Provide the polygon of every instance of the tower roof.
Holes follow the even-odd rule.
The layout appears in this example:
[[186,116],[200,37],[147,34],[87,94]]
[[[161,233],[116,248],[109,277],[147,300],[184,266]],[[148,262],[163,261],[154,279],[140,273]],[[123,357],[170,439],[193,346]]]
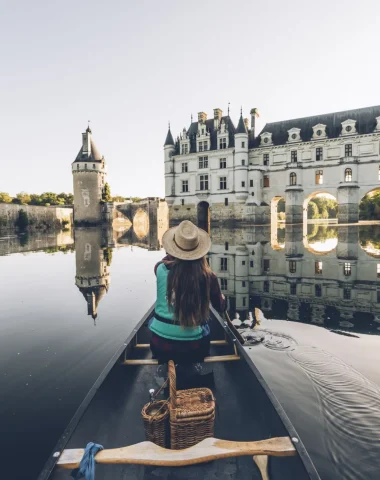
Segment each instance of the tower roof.
[[246,128],[242,114],[241,114],[237,128],[235,133],[237,134],[241,134],[242,133],[246,134],[248,133]]
[[168,131],[164,146],[166,146],[170,145],[174,146],[174,142],[170,128],[170,125]]
[[88,127],[83,135],[87,138],[89,137],[89,144],[90,148],[88,149],[89,151],[84,152],[83,144],[74,162],[80,162],[88,160],[90,162],[100,162],[104,159],[102,155],[100,153],[94,142],[91,129]]

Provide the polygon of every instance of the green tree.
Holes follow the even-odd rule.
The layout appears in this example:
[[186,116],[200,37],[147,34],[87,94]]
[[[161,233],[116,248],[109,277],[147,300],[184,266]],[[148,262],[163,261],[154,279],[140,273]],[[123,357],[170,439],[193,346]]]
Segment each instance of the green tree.
[[19,212],[18,217],[16,221],[16,225],[20,231],[25,231],[27,228],[29,224],[29,221],[27,213],[22,209]]
[[314,201],[310,201],[308,205],[308,218],[311,219],[315,219],[319,218],[319,210],[317,205]]
[[127,199],[124,197],[119,195],[117,196],[112,197],[112,201],[117,202],[123,202]]
[[366,194],[361,201],[359,205],[359,220],[376,220],[380,219],[380,191],[375,191],[374,193]]
[[12,201],[12,197],[6,192],[0,192],[0,203],[11,203]]
[[29,204],[31,200],[31,198],[29,194],[25,192],[21,192],[17,194],[16,197],[19,202],[18,203],[25,205]]
[[277,211],[278,213],[285,212],[285,202],[284,198],[282,198],[278,201],[277,206]]
[[112,199],[110,187],[108,183],[105,183],[102,194],[102,198],[101,200],[103,203],[112,201]]

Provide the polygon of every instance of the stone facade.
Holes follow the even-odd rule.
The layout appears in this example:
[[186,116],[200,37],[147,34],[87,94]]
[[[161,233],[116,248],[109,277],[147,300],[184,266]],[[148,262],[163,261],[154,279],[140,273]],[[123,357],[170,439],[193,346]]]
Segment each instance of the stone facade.
[[62,229],[63,223],[67,223],[67,227],[71,227],[73,220],[73,211],[71,207],[43,206],[39,206],[23,205],[0,203],[0,231],[9,231],[16,230],[17,226],[17,221],[19,217],[19,213],[22,209],[27,214],[29,222],[28,229],[29,231],[38,230],[48,230],[46,229],[58,230]]
[[[354,223],[358,221],[359,204],[362,197],[380,186],[380,106],[354,110],[266,124],[258,136],[255,131],[255,108],[251,112],[251,129],[241,115],[236,128],[229,116],[223,116],[220,109],[214,109],[214,119],[207,120],[207,114],[200,112],[197,120],[174,141],[170,128],[164,146],[165,180],[165,194],[170,210],[171,221],[198,216],[198,206],[202,202],[210,207],[211,221],[225,221],[227,217],[233,221],[254,224],[270,223],[270,218],[277,215],[277,204],[280,197],[286,200],[286,223],[301,223],[307,221],[307,206],[311,198],[318,194],[330,194],[338,200],[338,223]],[[184,210],[181,206],[191,210]]]
[[72,230],[57,232],[34,232],[27,235],[11,235],[0,237],[0,256],[33,251],[41,251],[49,249],[56,250],[70,248],[74,248],[74,242],[72,232]]

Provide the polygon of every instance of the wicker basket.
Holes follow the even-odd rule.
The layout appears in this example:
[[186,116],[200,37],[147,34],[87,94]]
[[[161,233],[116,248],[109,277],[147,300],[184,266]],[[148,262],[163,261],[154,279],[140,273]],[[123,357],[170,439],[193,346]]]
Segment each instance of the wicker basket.
[[174,363],[171,359],[168,365],[168,370],[170,386],[170,423],[171,445],[171,449],[183,449],[194,445],[206,438],[214,436],[215,400],[212,391],[207,388],[198,388],[176,391],[176,373]]
[[145,434],[146,439],[162,447],[168,447],[168,421],[169,415],[168,402],[163,400],[148,403],[144,406],[141,413],[143,418]]

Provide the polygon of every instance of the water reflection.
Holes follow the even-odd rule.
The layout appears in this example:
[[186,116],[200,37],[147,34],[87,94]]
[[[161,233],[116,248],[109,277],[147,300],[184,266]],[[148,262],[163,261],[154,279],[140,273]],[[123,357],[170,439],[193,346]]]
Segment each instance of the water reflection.
[[380,226],[332,226],[312,224],[308,226],[306,236],[302,225],[287,225],[274,231],[268,226],[229,230],[221,228],[212,230],[211,234],[213,242],[209,260],[211,267],[218,275],[222,290],[228,299],[229,309],[233,316],[239,315],[243,321],[251,315],[255,307],[260,308],[268,318],[273,318],[322,325],[329,329],[341,331],[347,330],[364,333],[380,333]]

